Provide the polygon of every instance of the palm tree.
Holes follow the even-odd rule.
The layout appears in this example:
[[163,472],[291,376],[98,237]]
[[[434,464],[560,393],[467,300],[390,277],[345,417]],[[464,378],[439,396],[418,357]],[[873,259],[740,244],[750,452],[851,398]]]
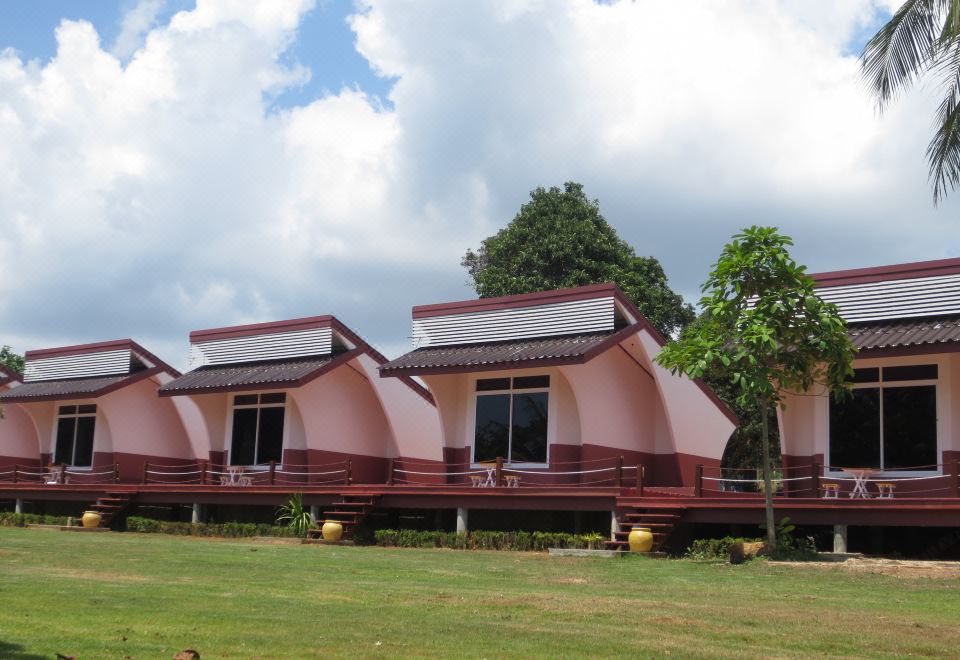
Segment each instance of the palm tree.
[[936,114],[937,129],[927,149],[934,204],[943,200],[949,192],[960,186],[960,0],[907,0],[887,23],[867,43],[861,56],[862,74],[875,95],[881,110],[898,94],[928,73],[945,92]]

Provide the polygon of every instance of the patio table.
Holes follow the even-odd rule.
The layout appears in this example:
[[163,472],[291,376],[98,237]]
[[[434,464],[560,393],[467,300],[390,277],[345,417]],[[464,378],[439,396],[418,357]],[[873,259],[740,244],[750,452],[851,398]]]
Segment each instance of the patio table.
[[873,469],[847,468],[841,468],[843,472],[850,474],[854,480],[854,485],[852,490],[849,495],[850,498],[860,498],[869,499],[870,495],[867,489],[868,478],[875,472]]
[[226,486],[247,486],[252,485],[252,478],[244,475],[244,466],[226,466],[224,469],[227,474],[221,478],[221,485]]

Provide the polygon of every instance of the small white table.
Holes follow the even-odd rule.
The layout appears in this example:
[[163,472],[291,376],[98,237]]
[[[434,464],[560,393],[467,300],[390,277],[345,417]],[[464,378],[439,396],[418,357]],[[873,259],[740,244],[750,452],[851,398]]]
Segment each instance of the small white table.
[[870,495],[867,489],[868,478],[874,471],[867,469],[852,469],[844,468],[843,471],[851,475],[854,480],[854,485],[852,490],[849,495],[850,498],[858,498],[869,499]]
[[252,478],[249,476],[245,476],[243,466],[228,466],[224,468],[226,473],[220,480],[222,486],[248,486],[252,485]]

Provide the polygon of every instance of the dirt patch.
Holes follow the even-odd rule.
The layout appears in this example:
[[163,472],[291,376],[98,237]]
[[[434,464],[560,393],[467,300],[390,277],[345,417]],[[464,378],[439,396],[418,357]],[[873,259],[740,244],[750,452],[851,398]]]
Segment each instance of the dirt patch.
[[578,577],[563,577],[550,580],[551,583],[558,584],[581,585],[587,584],[590,582],[587,579]]
[[828,570],[840,570],[850,572],[886,575],[899,578],[927,578],[960,580],[960,562],[944,561],[903,560],[874,558],[852,558],[842,562],[770,562],[779,566],[812,567]]
[[140,583],[153,581],[151,579],[141,575],[136,575],[117,573],[106,571],[97,571],[86,569],[71,569],[52,567],[44,567],[31,571],[42,573],[47,576],[58,578],[68,578],[84,580],[92,580],[104,582],[123,583]]

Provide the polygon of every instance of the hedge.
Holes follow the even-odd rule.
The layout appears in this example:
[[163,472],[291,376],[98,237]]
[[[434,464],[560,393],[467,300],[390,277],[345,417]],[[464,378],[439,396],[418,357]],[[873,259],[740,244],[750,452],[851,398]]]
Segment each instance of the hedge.
[[471,531],[464,534],[453,532],[381,529],[374,532],[374,543],[379,546],[426,548],[445,548],[469,550],[545,551],[549,548],[588,548],[603,549],[606,538],[599,534],[578,534],[513,531],[508,532],[492,531]]
[[171,522],[135,516],[128,516],[126,523],[127,531],[146,533],[156,533],[176,535],[211,537],[222,537],[237,538],[263,536],[290,537],[294,535],[288,527],[267,524],[230,522],[218,523],[197,523]]
[[747,543],[752,542],[762,541],[762,539],[727,536],[719,539],[697,539],[691,544],[686,553],[686,557],[694,559],[720,559],[724,560],[729,559],[730,549],[733,544],[741,542]]
[[9,512],[2,512],[0,515],[0,526],[8,526],[23,527],[28,524],[40,524],[65,526],[67,523],[67,516],[58,516],[34,514],[20,514]]

